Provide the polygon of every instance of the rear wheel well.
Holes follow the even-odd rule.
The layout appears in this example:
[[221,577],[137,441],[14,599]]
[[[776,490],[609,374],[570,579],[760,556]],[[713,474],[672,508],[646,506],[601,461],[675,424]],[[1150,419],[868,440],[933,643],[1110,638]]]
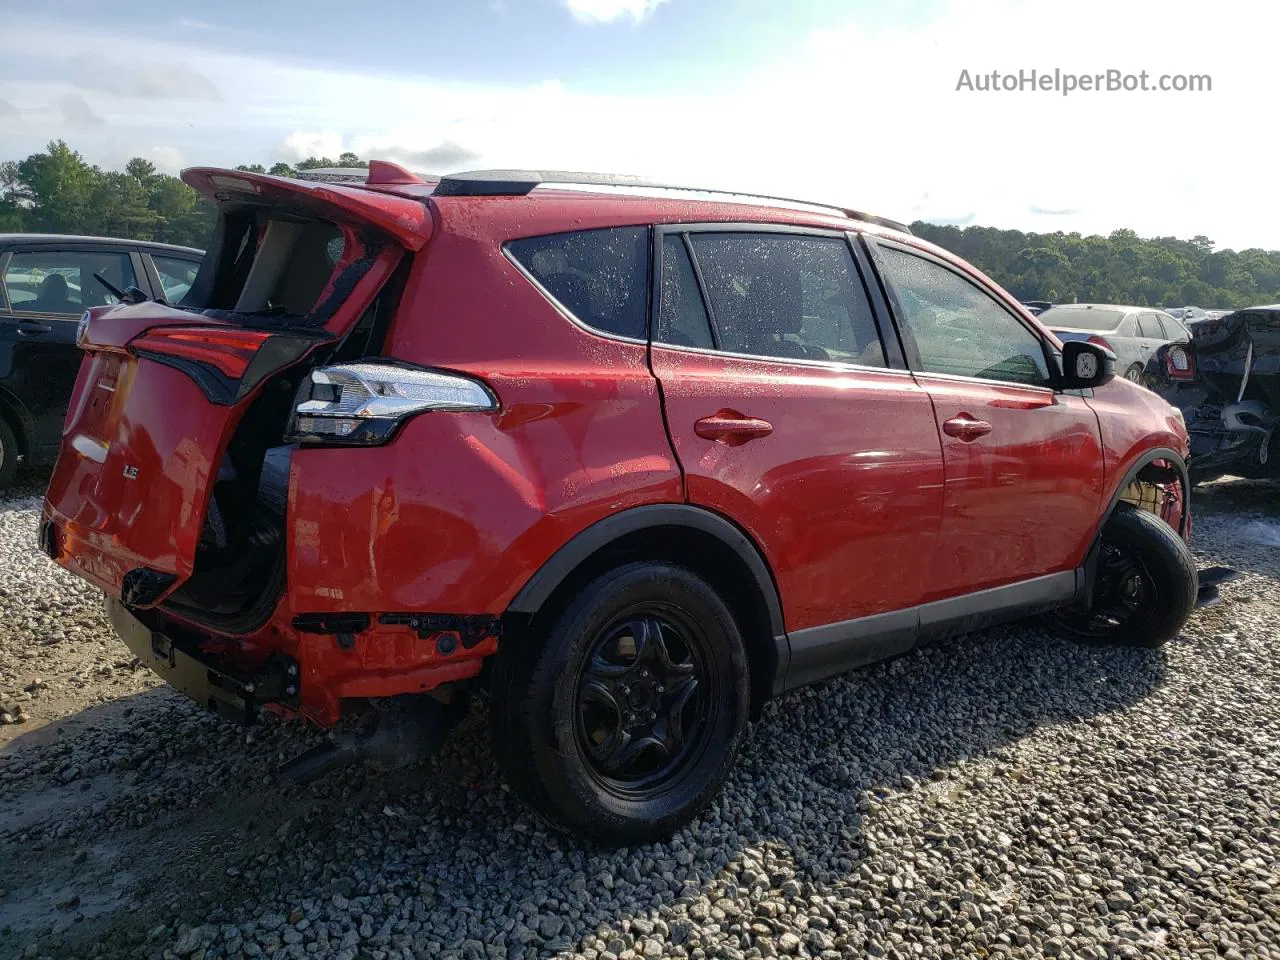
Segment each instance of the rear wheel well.
[[4,398],[0,398],[0,419],[3,419],[15,437],[18,447],[18,453],[29,462],[32,458],[32,452],[30,448],[30,439],[19,415]]
[[739,627],[748,656],[750,670],[752,715],[757,717],[763,704],[770,696],[779,665],[768,605],[757,586],[751,570],[735,550],[713,534],[695,528],[676,525],[658,525],[627,533],[600,548],[577,564],[554,589],[533,615],[508,612],[507,618],[517,635],[536,632],[539,626],[553,620],[588,583],[607,571],[627,563],[651,561],[679,565],[706,580],[728,605]]

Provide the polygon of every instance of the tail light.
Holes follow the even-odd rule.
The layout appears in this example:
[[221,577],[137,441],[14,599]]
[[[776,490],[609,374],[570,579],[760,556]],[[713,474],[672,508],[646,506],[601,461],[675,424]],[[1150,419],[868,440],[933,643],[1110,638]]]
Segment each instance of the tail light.
[[1104,348],[1114,353],[1116,349],[1103,336],[1095,334],[1088,337],[1086,341]]
[[360,362],[318,368],[310,372],[300,385],[286,439],[290,441],[369,445],[386,442],[406,419],[428,411],[487,412],[498,410],[498,399],[480,380],[455,373],[374,362]]
[[1171,380],[1191,380],[1195,378],[1194,362],[1190,348],[1185,344],[1177,343],[1169,346],[1165,352],[1165,359],[1166,373]]
[[243,397],[265,377],[299,358],[320,340],[316,337],[223,326],[168,326],[149,329],[130,341],[129,350],[136,355],[156,360],[181,370],[196,380],[210,401],[219,404],[229,404]]
[[218,327],[162,327],[149,330],[133,340],[130,345],[134,352],[140,354],[148,353],[212,366],[227,378],[237,380],[243,376],[257,351],[270,336],[270,332]]

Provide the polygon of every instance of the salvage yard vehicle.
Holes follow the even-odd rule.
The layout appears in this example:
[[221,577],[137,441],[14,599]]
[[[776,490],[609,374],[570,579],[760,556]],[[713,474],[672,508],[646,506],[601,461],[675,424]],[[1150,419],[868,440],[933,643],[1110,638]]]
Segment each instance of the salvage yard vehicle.
[[1280,477],[1280,451],[1274,438],[1280,423],[1280,305],[1265,305],[1239,310],[1222,317],[1201,319],[1193,325],[1190,342],[1183,351],[1172,346],[1161,351],[1153,368],[1159,373],[1153,387],[1182,411],[1189,430],[1190,446],[1189,471],[1193,484],[1229,474],[1252,478]]
[[223,169],[187,169],[183,180],[220,205],[211,247],[182,306],[148,302],[88,310],[79,337],[85,354],[43,514],[39,541],[50,558],[105,590],[111,622],[139,658],[176,687],[227,716],[248,721],[262,708],[331,726],[352,715],[373,721],[300,761],[311,777],[335,757],[404,746],[393,720],[409,704],[453,713],[477,684],[488,685],[493,750],[513,790],[554,827],[601,843],[630,844],[667,836],[715,798],[741,746],[748,720],[771,697],[987,624],[1040,613],[1083,640],[1155,647],[1177,634],[1196,600],[1183,420],[1162,398],[1114,376],[1114,354],[1093,342],[1060,342],[985,275],[891,221],[831,206],[700,191],[602,175],[483,170],[427,181],[393,164],[372,162],[364,183],[293,180]]
[[1101,304],[1060,304],[1038,314],[1040,321],[1054,333],[1060,341],[1083,340],[1099,344],[1116,354],[1118,368],[1127,380],[1147,384],[1147,368],[1157,350],[1166,343],[1190,341],[1190,333],[1180,322],[1168,313],[1150,308]]
[[196,273],[203,251],[163,244],[105,238],[31,234],[0,234],[0,490],[10,483],[21,457],[36,466],[53,462],[59,448],[61,429],[81,360],[75,341],[78,321],[87,307],[115,304],[120,293],[136,288],[141,296],[162,297],[176,304]]

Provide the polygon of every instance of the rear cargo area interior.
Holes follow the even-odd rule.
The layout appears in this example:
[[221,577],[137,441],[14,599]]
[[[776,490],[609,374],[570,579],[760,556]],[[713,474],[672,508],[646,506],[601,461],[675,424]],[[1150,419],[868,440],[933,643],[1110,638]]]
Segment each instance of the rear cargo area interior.
[[[376,302],[342,343],[316,351],[310,361],[270,377],[242,413],[219,466],[196,553],[194,574],[164,602],[165,607],[229,633],[249,632],[266,620],[285,583],[285,511],[292,446],[283,442],[299,383],[312,366],[330,359],[363,354],[370,344],[369,330],[379,309]],[[202,299],[196,289],[183,305],[187,309],[205,309],[218,318],[253,325],[269,318],[297,319],[302,327],[343,264],[344,233],[334,224],[252,207],[225,212],[222,226],[223,248],[204,268],[214,273]]]

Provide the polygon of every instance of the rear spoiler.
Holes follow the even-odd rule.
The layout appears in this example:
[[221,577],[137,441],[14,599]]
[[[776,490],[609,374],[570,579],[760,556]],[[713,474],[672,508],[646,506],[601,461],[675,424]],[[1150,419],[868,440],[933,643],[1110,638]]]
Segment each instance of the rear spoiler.
[[198,167],[182,171],[183,181],[207,198],[215,202],[256,200],[277,204],[299,206],[323,215],[367,224],[390,235],[411,251],[420,250],[430,237],[432,219],[425,203],[421,200],[344,184],[319,181],[306,181],[222,168]]

